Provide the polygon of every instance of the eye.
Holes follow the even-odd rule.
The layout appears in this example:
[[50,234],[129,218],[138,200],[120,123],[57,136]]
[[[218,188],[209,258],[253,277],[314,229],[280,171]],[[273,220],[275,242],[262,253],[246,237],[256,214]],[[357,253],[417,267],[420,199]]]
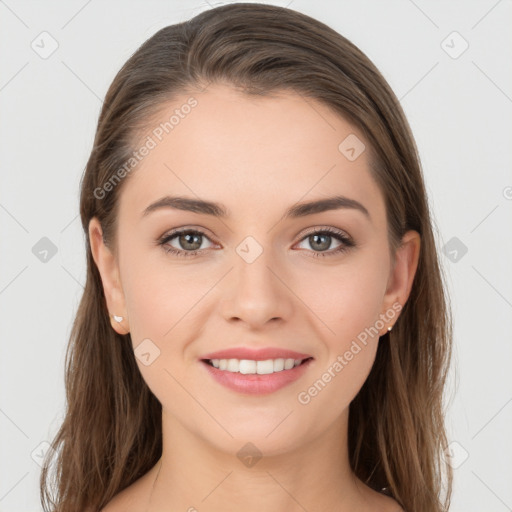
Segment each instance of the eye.
[[[312,250],[312,257],[324,257],[339,254],[355,246],[355,244],[352,239],[341,231],[336,230],[332,228],[317,228],[303,237],[300,243],[308,242]],[[165,235],[158,240],[158,244],[168,253],[178,256],[191,257],[203,252],[207,248],[203,247],[204,240],[212,241],[204,232],[197,230],[188,228],[174,231]],[[339,245],[330,251],[333,239],[338,241]],[[171,244],[172,241],[179,246]]]
[[[326,228],[318,229],[318,228],[308,234],[301,240],[308,242],[313,251],[312,256],[315,257],[322,257],[331,256],[342,253],[355,246],[355,244],[352,239],[342,232],[331,228]],[[332,243],[332,238],[338,241],[339,245],[333,249],[328,251]]]
[[[178,230],[163,236],[158,242],[167,253],[171,253],[178,256],[191,257],[205,249],[202,245],[203,239],[210,240],[206,235],[206,234],[200,231],[191,229],[181,229],[183,230]],[[169,243],[175,239],[178,247],[177,247]]]

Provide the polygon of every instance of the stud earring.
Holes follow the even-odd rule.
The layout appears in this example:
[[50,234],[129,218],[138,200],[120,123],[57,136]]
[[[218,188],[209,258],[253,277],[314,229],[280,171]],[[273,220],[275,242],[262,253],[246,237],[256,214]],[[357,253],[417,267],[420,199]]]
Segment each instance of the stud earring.
[[111,317],[113,319],[118,323],[122,322],[123,321],[123,317],[122,316],[118,316],[114,314],[112,314]]
[[387,329],[389,333],[392,329],[392,326],[388,326],[388,329]]

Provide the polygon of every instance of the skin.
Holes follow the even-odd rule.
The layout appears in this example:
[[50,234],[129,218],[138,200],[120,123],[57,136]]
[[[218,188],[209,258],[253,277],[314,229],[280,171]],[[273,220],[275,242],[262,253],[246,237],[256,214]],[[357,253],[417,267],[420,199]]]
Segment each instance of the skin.
[[[153,469],[109,502],[104,512],[151,510],[247,511],[276,510],[401,511],[396,501],[370,489],[351,473],[347,449],[348,407],[370,373],[380,336],[397,321],[397,313],[306,406],[298,402],[298,393],[308,389],[351,345],[352,341],[398,303],[403,306],[409,295],[418,260],[421,237],[414,230],[406,233],[393,266],[388,242],[384,198],[368,169],[368,150],[351,162],[337,148],[350,133],[365,139],[351,124],[321,104],[288,92],[260,98],[249,97],[227,85],[216,84],[195,95],[198,105],[148,154],[122,186],[115,251],[103,245],[98,219],[90,221],[89,234],[94,258],[101,274],[109,312],[123,316],[123,322],[111,324],[120,334],[130,332],[134,349],[147,337],[160,349],[160,354],[148,367],[137,360],[142,376],[163,407],[163,456]],[[289,348],[315,357],[305,374],[297,381],[269,395],[249,396],[224,388],[208,375],[199,359],[208,352],[238,346]],[[220,202],[228,208],[231,215],[225,219],[163,207],[142,218],[145,207],[167,194]],[[346,208],[313,214],[303,218],[281,220],[286,209],[299,202],[329,197],[338,194],[360,201],[370,213],[370,220],[358,210]],[[155,241],[173,229],[183,227],[199,229],[207,236],[199,239],[203,253],[186,258],[169,254]],[[312,227],[341,229],[357,245],[344,252],[316,258],[313,254],[321,252],[308,235]],[[250,265],[235,250],[247,236],[252,236],[264,251]],[[249,441],[264,455],[252,468],[241,463],[236,453]],[[176,106],[185,103],[189,96],[183,96],[162,107],[161,121],[169,118]],[[192,251],[176,237],[167,244],[183,251]],[[325,243],[331,253],[342,243],[333,238]]]

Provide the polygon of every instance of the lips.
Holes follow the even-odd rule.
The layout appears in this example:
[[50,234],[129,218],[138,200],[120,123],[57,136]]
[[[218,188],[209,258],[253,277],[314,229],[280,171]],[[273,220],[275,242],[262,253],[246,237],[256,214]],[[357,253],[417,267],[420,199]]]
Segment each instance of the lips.
[[272,347],[259,349],[254,349],[246,347],[239,347],[237,348],[231,348],[209,353],[199,357],[203,360],[222,359],[232,359],[262,361],[270,359],[299,359],[303,360],[313,357],[309,354],[296,352],[296,351]]
[[221,370],[209,364],[205,360],[201,361],[201,366],[214,381],[233,392],[244,395],[267,395],[275,392],[290,385],[302,377],[307,372],[309,367],[313,364],[314,360],[310,358],[303,360],[301,364],[290,369],[268,374],[245,374]]

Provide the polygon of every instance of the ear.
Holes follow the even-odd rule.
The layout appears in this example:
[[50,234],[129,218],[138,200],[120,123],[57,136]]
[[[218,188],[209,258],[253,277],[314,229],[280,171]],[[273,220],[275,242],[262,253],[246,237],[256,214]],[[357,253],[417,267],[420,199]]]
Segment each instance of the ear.
[[104,243],[102,227],[98,219],[95,217],[89,221],[89,237],[92,255],[100,273],[111,322],[113,329],[118,333],[123,335],[129,333],[129,327],[126,309],[124,293],[121,284],[118,264],[115,255]]
[[[402,308],[404,306],[409,297],[418,264],[420,251],[421,241],[419,233],[413,230],[409,230],[402,238],[402,242],[396,252],[394,267],[391,270],[383,303],[383,315],[386,311],[395,310],[398,302]],[[380,336],[384,335],[387,331],[397,320],[391,321],[380,334]]]

